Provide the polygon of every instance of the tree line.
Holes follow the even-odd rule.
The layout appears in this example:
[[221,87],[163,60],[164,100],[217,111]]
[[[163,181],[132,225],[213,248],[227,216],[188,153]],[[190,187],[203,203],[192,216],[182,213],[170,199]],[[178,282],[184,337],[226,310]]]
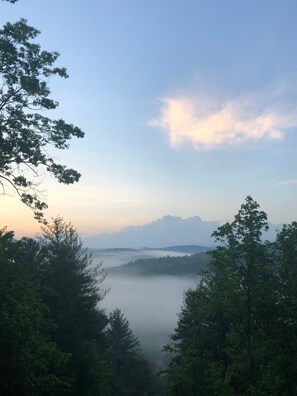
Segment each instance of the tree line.
[[[58,217],[44,227],[40,239],[24,238],[15,241],[13,232],[3,229],[0,233],[0,383],[1,395],[115,395],[132,396],[157,395],[163,393],[142,353],[139,341],[132,332],[128,321],[120,310],[116,309],[108,315],[99,306],[106,292],[102,285],[105,275],[100,265],[95,265],[90,255],[83,249],[75,228]],[[274,242],[263,241],[262,233],[268,228],[266,213],[260,210],[258,203],[248,196],[232,223],[226,223],[213,233],[219,246],[209,252],[210,258],[207,268],[200,270],[196,288],[187,290],[171,340],[162,350],[166,364],[160,374],[165,383],[167,396],[226,396],[233,395],[294,396],[297,392],[297,221],[282,227]]]
[[2,230],[0,235],[0,395],[151,395],[153,391],[153,378],[148,364],[144,358],[138,340],[133,334],[128,321],[120,310],[116,309],[108,315],[100,308],[100,302],[106,293],[100,285],[105,276],[100,266],[93,265],[91,257],[83,251],[78,235],[71,225],[64,222],[61,218],[56,218],[52,224],[45,227],[39,240],[26,238],[16,241],[13,237],[13,232]]
[[115,275],[126,276],[146,277],[155,276],[184,276],[191,277],[195,276],[200,269],[207,267],[209,260],[209,255],[204,252],[194,254],[174,257],[170,256],[155,258],[143,258],[124,264],[109,269],[109,274]]

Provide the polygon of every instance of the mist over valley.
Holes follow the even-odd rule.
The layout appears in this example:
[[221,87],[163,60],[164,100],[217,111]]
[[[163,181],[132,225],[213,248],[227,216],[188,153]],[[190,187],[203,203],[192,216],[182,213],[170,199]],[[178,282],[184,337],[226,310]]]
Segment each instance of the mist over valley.
[[92,255],[95,264],[101,262],[107,274],[102,286],[108,291],[100,306],[108,312],[112,312],[116,307],[122,310],[129,321],[135,335],[140,339],[143,350],[154,366],[156,370],[163,366],[160,350],[167,342],[177,323],[177,316],[183,302],[184,292],[198,282],[197,271],[176,275],[170,274],[171,268],[159,275],[153,272],[148,276],[139,271],[137,277],[134,272],[129,271],[130,266],[141,270],[142,266],[149,267],[153,264],[162,265],[163,261],[175,264],[175,259],[180,260],[180,264],[190,258],[200,254],[187,253],[183,251],[201,251],[204,259],[208,248],[194,245],[190,246],[174,246],[162,249],[111,249],[93,250]]
[[[100,306],[108,313],[117,308],[124,312],[135,334],[139,339],[146,355],[150,360],[156,370],[163,366],[161,348],[167,343],[177,324],[179,312],[182,306],[185,291],[195,286],[199,280],[198,271],[208,266],[209,258],[207,252],[215,248],[214,239],[211,235],[215,228],[219,226],[219,222],[204,222],[197,216],[187,219],[183,219],[179,217],[166,216],[154,222],[141,226],[131,226],[117,232],[84,238],[85,244],[89,242],[94,263],[101,263],[107,274],[102,286],[108,291]],[[280,226],[270,224],[270,230],[262,235],[264,239],[272,240]]]
[[180,310],[182,304],[184,292],[190,287],[194,286],[198,278],[180,277],[166,276],[168,277],[127,277],[108,274],[103,286],[110,289],[100,305],[108,311],[109,313],[117,307],[121,309],[130,323],[134,333],[140,340],[144,351],[155,366],[159,367],[163,364],[160,360],[160,349],[164,346],[177,323],[177,315]]

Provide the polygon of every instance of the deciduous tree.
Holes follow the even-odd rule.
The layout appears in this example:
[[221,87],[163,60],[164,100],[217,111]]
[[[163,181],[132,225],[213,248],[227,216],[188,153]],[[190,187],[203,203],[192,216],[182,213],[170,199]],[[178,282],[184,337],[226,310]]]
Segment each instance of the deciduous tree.
[[45,111],[54,110],[59,103],[50,97],[50,89],[48,83],[50,77],[57,76],[64,78],[68,77],[65,67],[54,66],[60,53],[42,50],[35,40],[40,32],[28,24],[24,18],[15,23],[6,23],[0,30],[0,185],[4,194],[16,193],[22,201],[33,210],[36,218],[41,222],[44,218],[43,211],[47,207],[39,188],[41,177],[45,172],[50,172],[60,183],[70,184],[79,180],[80,175],[77,171],[57,162],[51,153],[52,148],[61,150],[69,148],[69,140],[73,137],[82,138],[84,134],[81,129],[61,119],[51,119],[45,115]]
[[275,381],[271,387],[267,380],[275,371],[270,364],[274,348],[279,351],[276,341],[277,327],[277,290],[279,286],[276,265],[273,259],[274,246],[262,241],[262,232],[268,228],[266,214],[259,209],[258,203],[248,196],[233,221],[218,228],[213,234],[220,246],[210,252],[211,260],[208,269],[200,273],[201,278],[197,288],[186,293],[184,306],[180,314],[178,324],[172,336],[173,343],[166,348],[174,353],[167,374],[169,381],[169,395],[187,395],[228,396],[241,394],[254,395],[276,395],[275,389],[282,389]]

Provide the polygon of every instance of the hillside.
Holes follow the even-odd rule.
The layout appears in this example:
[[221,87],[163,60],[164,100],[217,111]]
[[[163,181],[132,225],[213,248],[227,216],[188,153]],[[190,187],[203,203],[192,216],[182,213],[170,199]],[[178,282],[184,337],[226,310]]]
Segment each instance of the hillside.
[[172,246],[161,248],[155,248],[152,250],[158,250],[170,252],[177,252],[189,254],[201,253],[202,252],[207,252],[214,248],[204,246],[196,245],[179,245],[177,246]]
[[195,276],[200,269],[206,268],[209,261],[209,257],[206,253],[202,252],[188,256],[172,257],[168,256],[159,258],[141,259],[109,269],[108,271],[110,275],[133,276]]

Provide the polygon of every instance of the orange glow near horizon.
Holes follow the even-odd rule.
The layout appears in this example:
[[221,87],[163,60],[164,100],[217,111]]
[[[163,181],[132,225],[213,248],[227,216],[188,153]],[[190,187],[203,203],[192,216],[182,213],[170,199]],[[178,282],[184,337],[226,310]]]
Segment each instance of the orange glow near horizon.
[[[151,219],[144,216],[118,214],[118,210],[113,212],[109,209],[104,211],[100,211],[96,214],[82,208],[82,210],[70,211],[60,200],[61,206],[58,212],[56,205],[51,206],[45,213],[45,217],[50,221],[50,219],[59,215],[63,217],[66,222],[71,222],[77,230],[78,234],[83,235],[87,235],[98,234],[108,232],[114,232],[132,224],[137,225],[144,224]],[[41,232],[41,224],[34,219],[33,212],[23,204],[16,198],[6,196],[2,196],[1,200],[0,219],[1,217],[0,229],[6,227],[8,231],[13,231],[16,238],[28,237],[32,237]]]

